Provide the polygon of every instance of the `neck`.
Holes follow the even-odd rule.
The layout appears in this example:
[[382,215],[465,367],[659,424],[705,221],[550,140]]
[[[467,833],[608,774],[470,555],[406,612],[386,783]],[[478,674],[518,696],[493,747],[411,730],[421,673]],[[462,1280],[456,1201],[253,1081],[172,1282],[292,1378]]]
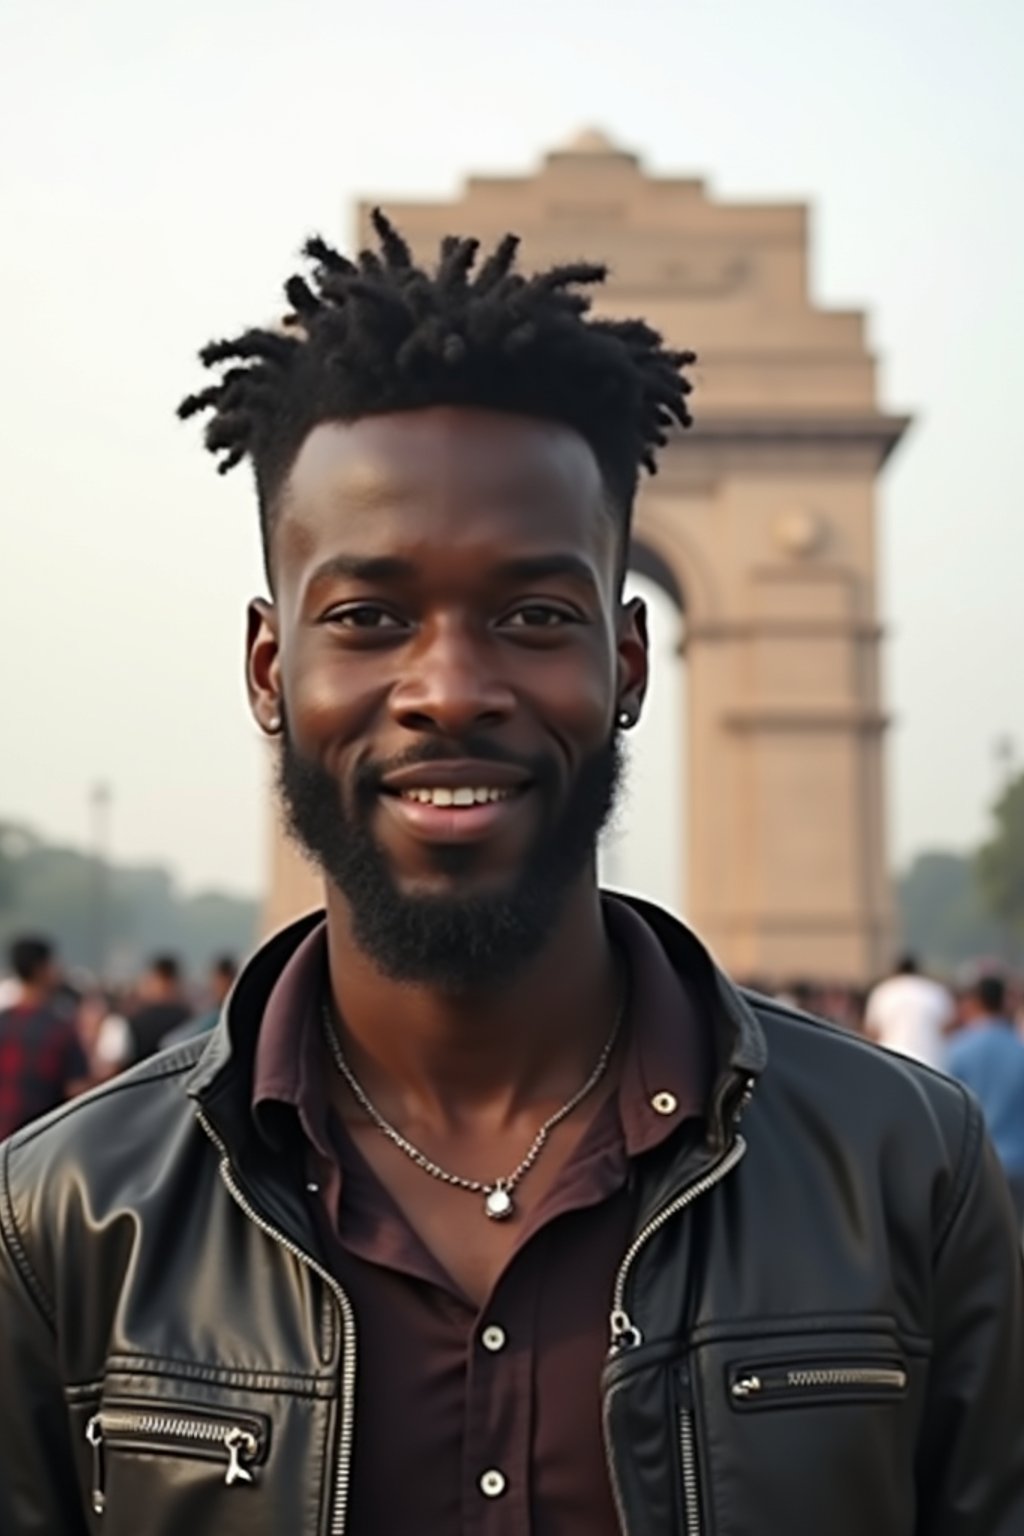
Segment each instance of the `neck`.
[[50,988],[32,983],[22,983],[21,988],[20,1002],[26,1007],[37,1008],[44,1006],[48,1001],[50,996]]
[[546,946],[515,975],[495,987],[455,993],[395,980],[381,973],[354,943],[349,910],[337,892],[329,890],[327,927],[330,980],[335,1007],[343,1023],[342,1039],[348,1061],[370,1094],[384,1082],[390,1095],[416,1106],[420,1113],[443,1123],[484,1109],[502,1119],[538,1099],[571,1094],[590,1071],[615,1022],[624,983],[605,929],[597,885],[590,879],[570,896]]

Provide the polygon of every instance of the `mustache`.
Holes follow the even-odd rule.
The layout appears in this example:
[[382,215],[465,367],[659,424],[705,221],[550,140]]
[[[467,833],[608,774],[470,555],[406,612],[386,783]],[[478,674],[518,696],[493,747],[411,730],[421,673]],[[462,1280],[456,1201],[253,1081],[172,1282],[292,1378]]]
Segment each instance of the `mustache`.
[[385,760],[378,759],[362,763],[355,772],[355,788],[360,797],[378,794],[385,777],[400,770],[445,762],[469,760],[499,764],[519,771],[542,787],[557,780],[557,770],[551,758],[545,755],[527,756],[499,748],[487,737],[470,737],[458,741],[429,740]]

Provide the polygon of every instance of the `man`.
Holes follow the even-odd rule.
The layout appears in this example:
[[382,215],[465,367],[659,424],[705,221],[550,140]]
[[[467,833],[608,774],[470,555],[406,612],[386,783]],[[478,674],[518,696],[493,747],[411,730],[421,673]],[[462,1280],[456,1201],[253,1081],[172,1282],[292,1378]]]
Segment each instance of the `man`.
[[234,956],[225,954],[215,958],[210,967],[207,989],[209,1006],[206,1012],[188,1019],[174,1027],[161,1039],[161,1048],[167,1048],[181,1043],[194,1036],[208,1033],[215,1027],[238,973],[238,966]]
[[[227,1000],[238,974],[238,962],[233,954],[221,954],[211,962],[207,984],[207,992],[209,1012],[214,1022]],[[212,1021],[209,1027],[213,1027]]]
[[957,1085],[730,985],[692,934],[650,905],[600,895],[594,844],[614,798],[622,734],[639,718],[648,676],[644,610],[621,596],[636,478],[686,411],[685,354],[671,354],[642,322],[592,322],[581,288],[603,273],[581,265],[523,278],[511,236],[475,270],[476,241],[446,240],[437,270],[420,270],[396,230],[376,215],[380,247],[352,263],[312,240],[313,280],[292,279],[288,321],[206,349],[221,377],[183,409],[212,411],[206,442],[231,465],[249,456],[256,474],[272,599],[251,605],[247,671],[253,716],[279,743],[281,793],[293,832],[326,872],[326,910],[274,937],[244,969],[214,1036],[160,1056],[1,1156],[0,1528],[9,1535],[150,1530],[204,1536],[409,1536],[698,1536],[1011,1536],[1024,1526],[1024,1385],[1020,1263],[1010,1203],[972,1101]]
[[165,1037],[190,1019],[192,1011],[183,994],[180,965],[177,957],[171,954],[161,954],[154,957],[140,982],[138,991],[140,1002],[129,1018],[131,1060],[144,1061],[159,1050]]
[[17,1000],[0,1012],[0,1139],[6,1136],[88,1087],[89,1066],[71,1018],[57,1006],[55,994],[60,980],[53,947],[47,939],[26,935],[13,941],[9,953],[10,968],[18,984]]
[[868,997],[865,1016],[865,1027],[869,1036],[883,1046],[939,1070],[946,1067],[946,1034],[952,1028],[955,1018],[955,1005],[951,993],[940,983],[922,974],[915,956],[907,953],[897,963],[894,974],[874,987]]
[[952,1039],[949,1055],[949,1071],[975,1093],[981,1105],[990,1136],[1007,1176],[1021,1219],[1024,1223],[1024,1042],[1018,1037],[1007,1009],[1006,984],[1001,976],[990,974],[980,976],[962,999],[963,1026]]

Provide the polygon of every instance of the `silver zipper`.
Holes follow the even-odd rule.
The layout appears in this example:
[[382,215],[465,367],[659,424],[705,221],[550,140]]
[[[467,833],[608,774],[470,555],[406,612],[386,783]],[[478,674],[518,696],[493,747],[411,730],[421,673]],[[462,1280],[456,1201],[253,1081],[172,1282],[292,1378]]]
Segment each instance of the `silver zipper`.
[[[630,1269],[649,1239],[674,1216],[710,1190],[736,1166],[746,1152],[746,1142],[738,1135],[721,1160],[659,1212],[641,1231],[630,1245],[621,1263],[615,1280],[610,1324],[611,1340],[610,1352],[613,1356],[643,1343],[643,1333],[633,1322],[625,1308],[625,1289]],[[626,1515],[611,1447],[610,1404],[619,1383],[606,1395],[603,1413],[605,1459],[620,1527],[624,1536],[628,1536]],[[749,1101],[749,1088],[743,1104]],[[692,1438],[692,1417],[689,1431]],[[694,1478],[694,1496],[697,1490]]]
[[85,1434],[93,1454],[91,1502],[94,1513],[103,1514],[105,1507],[103,1449],[105,1440],[110,1437],[135,1436],[149,1440],[174,1441],[227,1450],[228,1459],[224,1481],[227,1486],[255,1481],[249,1466],[259,1454],[259,1440],[256,1434],[238,1424],[211,1418],[201,1418],[185,1413],[118,1409],[98,1411],[87,1423]]
[[617,1472],[610,1452],[611,1438],[611,1405],[616,1394],[625,1383],[619,1382],[605,1395],[602,1407],[602,1417],[607,1467],[610,1485],[619,1525],[623,1536],[627,1536],[627,1525],[625,1505]]
[[101,1515],[105,1511],[106,1499],[104,1489],[104,1476],[102,1446],[102,1431],[98,1414],[94,1415],[86,1425],[86,1438],[92,1449],[92,1474],[91,1503],[94,1513]]
[[341,1397],[341,1424],[330,1531],[330,1536],[344,1536],[351,1465],[354,1424],[354,1403],[356,1372],[356,1327],[354,1310],[345,1291],[323,1266],[257,1212],[236,1182],[227,1147],[202,1110],[196,1106],[197,1119],[220,1154],[219,1174],[234,1201],[253,1224],[321,1279],[335,1297],[342,1320],[343,1334]]
[[629,1247],[619,1267],[614,1286],[610,1321],[611,1351],[614,1355],[643,1343],[643,1333],[632,1320],[625,1306],[625,1289],[631,1267],[647,1242],[673,1217],[709,1191],[730,1173],[746,1153],[746,1141],[738,1135],[721,1159],[699,1179],[685,1189],[646,1224]]
[[684,1407],[679,1410],[679,1433],[685,1518],[685,1536],[701,1536],[702,1529],[697,1479],[695,1438],[692,1409]]
[[819,1388],[876,1388],[902,1391],[907,1386],[908,1376],[904,1369],[897,1367],[835,1366],[836,1367],[786,1368],[772,1371],[752,1372],[741,1376],[732,1383],[730,1390],[734,1398],[745,1401],[765,1394]]

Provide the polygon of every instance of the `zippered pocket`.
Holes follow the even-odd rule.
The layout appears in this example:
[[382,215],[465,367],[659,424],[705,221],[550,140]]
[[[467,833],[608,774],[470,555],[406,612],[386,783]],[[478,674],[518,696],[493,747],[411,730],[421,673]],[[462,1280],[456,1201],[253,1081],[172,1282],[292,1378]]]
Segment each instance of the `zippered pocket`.
[[216,1412],[187,1405],[170,1405],[119,1403],[103,1407],[88,1419],[84,1435],[91,1449],[92,1469],[91,1505],[95,1514],[103,1514],[106,1505],[105,1464],[108,1449],[190,1457],[223,1464],[225,1485],[229,1487],[254,1483],[258,1466],[265,1460],[269,1442],[269,1420],[263,1416],[243,1413]]
[[728,1396],[733,1407],[740,1411],[813,1402],[876,1401],[904,1396],[908,1387],[908,1371],[899,1360],[815,1360],[801,1360],[732,1365],[728,1371]]

